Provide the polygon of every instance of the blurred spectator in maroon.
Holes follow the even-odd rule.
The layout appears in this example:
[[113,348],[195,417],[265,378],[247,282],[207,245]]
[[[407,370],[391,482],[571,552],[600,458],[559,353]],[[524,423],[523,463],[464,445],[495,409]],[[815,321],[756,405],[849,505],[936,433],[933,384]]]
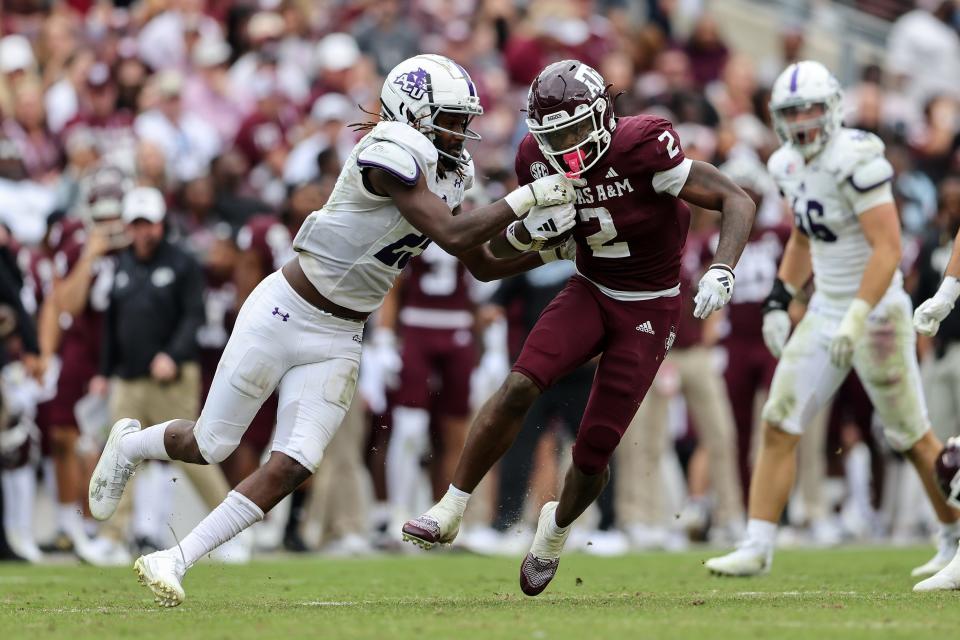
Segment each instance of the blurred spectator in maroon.
[[138,111],[140,104],[140,95],[146,84],[150,73],[146,66],[136,55],[137,51],[135,41],[127,39],[121,43],[119,60],[116,67],[115,76],[118,92],[118,108],[134,111]]
[[720,79],[729,56],[728,50],[722,39],[716,19],[711,14],[704,14],[696,22],[686,45],[685,50],[690,60],[693,76],[698,86],[703,87],[712,82]]
[[189,61],[189,53],[187,43],[188,32],[193,37],[222,37],[219,25],[215,20],[203,13],[204,0],[171,0],[167,5],[166,10],[152,17],[143,27],[138,36],[138,48],[140,56],[152,69],[185,68]]
[[118,106],[118,90],[109,68],[104,63],[97,63],[91,67],[86,77],[86,84],[80,107],[79,114],[66,125],[64,132],[64,140],[77,128],[85,129],[93,139],[98,155],[102,157],[106,163],[120,167],[128,173],[132,173],[135,162],[136,144],[136,136],[133,129],[134,116],[130,110]]
[[216,131],[222,143],[227,143],[235,138],[245,117],[252,109],[252,105],[248,100],[248,95],[238,89],[227,70],[231,52],[229,45],[219,39],[205,39],[198,44],[193,53],[193,62],[195,71],[186,81],[183,94],[184,108],[202,119],[210,127]]
[[178,180],[189,180],[207,171],[210,161],[223,148],[216,133],[198,116],[182,108],[181,96],[183,77],[179,72],[171,69],[157,75],[151,87],[154,94],[155,106],[142,113],[135,120],[134,127],[139,139],[153,142],[163,149],[166,158],[168,175]]
[[266,154],[280,146],[288,146],[287,134],[299,121],[299,113],[285,98],[281,91],[275,76],[265,71],[256,75],[252,80],[252,91],[256,101],[254,109],[243,121],[236,136],[234,144],[244,155],[250,166],[256,166],[265,159]]
[[937,96],[928,101],[924,108],[924,123],[910,138],[910,144],[915,154],[917,167],[937,183],[946,175],[951,168],[954,140],[958,133],[958,116],[960,116],[960,106],[954,98],[945,96]]
[[357,24],[353,32],[360,50],[372,58],[380,75],[386,75],[391,69],[404,60],[420,52],[421,29],[403,14],[399,0],[377,0],[371,3],[364,16]]
[[254,215],[269,211],[269,206],[257,198],[244,182],[249,168],[242,154],[237,149],[231,149],[216,158],[211,167],[211,174],[214,185],[215,196],[214,205],[220,218],[230,223],[231,227],[237,229]]
[[75,52],[84,47],[84,43],[80,37],[80,25],[75,16],[65,12],[58,12],[54,11],[44,20],[40,36],[34,44],[34,49],[42,69],[44,86],[48,86],[60,78]]
[[12,117],[3,121],[3,134],[16,145],[28,177],[32,180],[48,183],[56,181],[63,159],[59,142],[47,126],[43,100],[42,84],[37,80],[24,77],[14,87],[14,105]]
[[184,183],[179,189],[174,206],[167,219],[167,233],[169,239],[187,249],[201,264],[205,262],[218,239],[224,232],[217,227],[224,223],[219,220],[214,206],[215,196],[213,179],[208,173]]

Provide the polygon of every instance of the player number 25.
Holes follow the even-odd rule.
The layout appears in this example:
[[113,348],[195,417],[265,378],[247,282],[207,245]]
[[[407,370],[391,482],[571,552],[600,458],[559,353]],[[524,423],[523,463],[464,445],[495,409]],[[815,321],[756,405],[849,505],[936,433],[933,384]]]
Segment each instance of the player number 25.
[[586,222],[596,217],[601,227],[598,232],[586,237],[587,243],[595,257],[606,258],[622,258],[630,255],[628,242],[613,242],[618,233],[609,210],[602,207],[596,208],[585,208],[579,210],[579,215],[582,221]]
[[675,157],[680,153],[680,149],[676,145],[676,141],[671,132],[665,130],[657,137],[658,141],[662,141],[666,140],[666,149],[668,154],[671,159]]

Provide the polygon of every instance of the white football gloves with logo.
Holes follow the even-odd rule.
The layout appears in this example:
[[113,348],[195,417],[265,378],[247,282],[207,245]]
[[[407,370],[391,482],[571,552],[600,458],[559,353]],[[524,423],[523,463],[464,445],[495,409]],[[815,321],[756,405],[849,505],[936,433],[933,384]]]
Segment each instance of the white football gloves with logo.
[[574,202],[575,197],[575,186],[583,186],[587,181],[580,179],[571,179],[561,174],[552,174],[536,180],[507,194],[504,199],[519,218],[536,206],[546,207]]
[[764,301],[762,309],[763,315],[762,333],[765,345],[774,357],[779,358],[790,334],[792,323],[787,310],[795,292],[791,287],[778,278],[768,296]]
[[920,304],[916,310],[913,319],[914,328],[920,334],[927,336],[935,336],[939,329],[940,324],[951,312],[960,293],[960,281],[952,276],[947,276],[934,296]]
[[[577,214],[572,202],[548,207],[534,206],[522,220],[511,224],[507,229],[506,236],[509,243],[519,251],[540,251],[548,241],[552,240],[568,232],[576,223]],[[530,242],[522,242],[516,235],[517,225],[522,225],[527,231],[530,237]]]
[[735,278],[732,270],[729,266],[722,264],[713,264],[702,277],[699,283],[698,291],[694,299],[695,307],[694,316],[700,319],[704,319],[728,303],[732,295]]

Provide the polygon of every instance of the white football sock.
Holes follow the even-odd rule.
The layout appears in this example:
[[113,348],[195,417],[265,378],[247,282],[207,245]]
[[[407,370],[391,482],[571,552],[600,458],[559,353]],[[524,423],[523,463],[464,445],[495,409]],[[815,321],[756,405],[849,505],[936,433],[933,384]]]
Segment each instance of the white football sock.
[[172,420],[145,428],[136,433],[130,433],[120,439],[119,447],[122,455],[135,465],[145,460],[172,460],[165,449],[164,440],[165,430]]
[[4,507],[3,512],[3,525],[6,531],[16,533],[33,541],[33,519],[36,490],[36,471],[32,464],[14,469],[2,472],[2,483]]
[[436,506],[441,508],[457,513],[462,517],[471,494],[463,491],[450,484],[447,491]]
[[429,414],[426,410],[406,407],[396,407],[393,411],[393,423],[386,458],[386,470],[389,501],[398,513],[408,513],[416,510],[420,486],[426,483],[426,479],[421,462],[429,447]]
[[[182,555],[187,569],[214,549],[263,518],[265,513],[247,497],[236,491],[231,491],[222,503],[218,506],[191,531],[179,544],[179,551]],[[172,547],[173,552],[178,552],[177,547]]]
[[86,542],[86,536],[82,513],[82,509],[80,503],[57,503],[56,516],[58,525],[63,532],[76,543],[76,541]]
[[778,524],[772,522],[750,518],[747,524],[747,541],[758,543],[768,547],[773,547]]

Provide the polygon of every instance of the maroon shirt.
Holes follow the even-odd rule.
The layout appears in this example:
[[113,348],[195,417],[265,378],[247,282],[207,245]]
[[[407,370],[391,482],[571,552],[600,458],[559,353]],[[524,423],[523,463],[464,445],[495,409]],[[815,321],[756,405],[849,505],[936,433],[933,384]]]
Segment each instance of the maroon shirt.
[[[662,291],[678,285],[682,252],[689,226],[690,212],[683,202],[668,194],[655,193],[652,183],[654,174],[677,166],[685,159],[678,137],[669,121],[654,116],[642,115],[619,118],[608,150],[598,163],[580,177],[587,180],[587,186],[578,188],[575,206],[579,215],[574,234],[578,247],[576,264],[579,272],[592,281],[610,289],[627,292]],[[516,171],[520,185],[532,182],[535,174],[541,176],[553,172],[530,134],[521,141],[516,158]]]
[[470,282],[467,270],[461,262],[438,247],[432,245],[422,254],[412,259],[403,272],[400,303],[401,307],[408,307],[443,310],[472,311],[473,303],[470,297]]
[[255,252],[260,262],[261,272],[267,274],[277,270],[296,255],[292,248],[292,241],[295,234],[275,216],[269,215],[258,215],[251,218],[240,231],[237,238],[237,246],[244,251],[251,250]]

